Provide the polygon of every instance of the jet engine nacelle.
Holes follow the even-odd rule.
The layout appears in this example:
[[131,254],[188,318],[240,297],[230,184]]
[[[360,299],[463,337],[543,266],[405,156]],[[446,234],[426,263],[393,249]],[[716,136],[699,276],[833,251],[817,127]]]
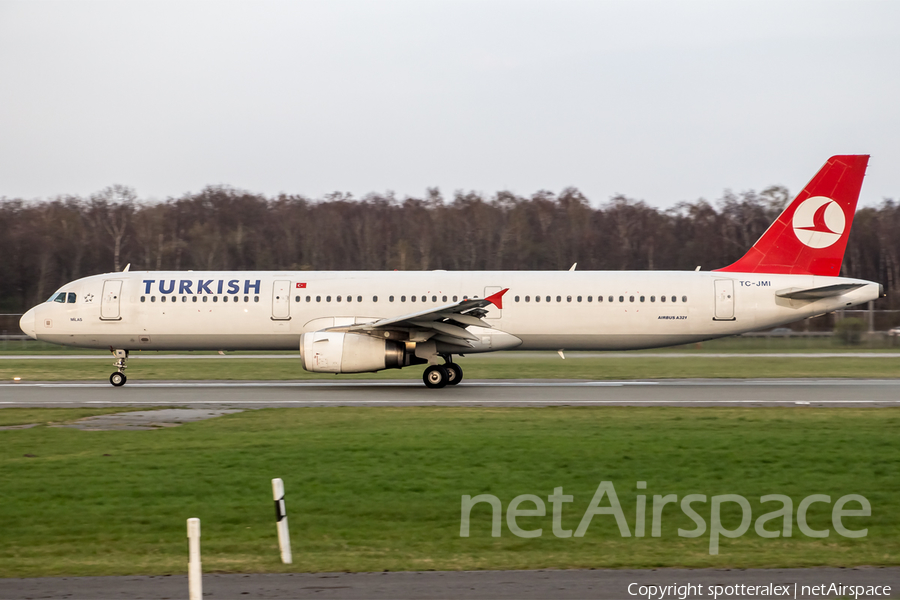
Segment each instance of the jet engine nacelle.
[[304,368],[310,372],[352,373],[373,372],[389,368],[400,368],[405,366],[406,353],[404,344],[396,341],[383,339],[360,334],[318,331],[301,334],[300,347]]

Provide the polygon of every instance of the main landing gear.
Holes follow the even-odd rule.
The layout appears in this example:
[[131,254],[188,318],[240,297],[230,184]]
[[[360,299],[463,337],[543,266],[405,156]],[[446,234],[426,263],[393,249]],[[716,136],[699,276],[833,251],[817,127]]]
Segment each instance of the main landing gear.
[[423,374],[423,380],[427,388],[442,388],[448,385],[457,385],[463,380],[463,369],[457,364],[452,362],[450,355],[443,356],[447,362],[443,365],[432,365],[426,368]]
[[110,383],[117,388],[126,384],[127,378],[124,373],[126,366],[126,362],[128,355],[128,350],[116,349],[111,350],[117,359],[114,365],[116,367],[117,371],[111,374],[109,378]]

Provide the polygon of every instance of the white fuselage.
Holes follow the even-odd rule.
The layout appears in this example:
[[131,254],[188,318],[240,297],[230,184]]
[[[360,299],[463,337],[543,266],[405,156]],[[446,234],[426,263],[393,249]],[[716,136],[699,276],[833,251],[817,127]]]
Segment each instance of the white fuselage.
[[[507,349],[530,350],[625,350],[675,345],[771,327],[877,299],[881,289],[877,283],[852,279],[819,276],[698,272],[535,271],[477,272],[302,272],[122,272],[87,277],[68,284],[57,291],[75,294],[73,302],[48,301],[31,309],[22,319],[23,329],[37,339],[76,347],[139,350],[298,350],[302,333],[403,315],[470,298],[483,298],[507,287],[502,310],[492,306],[485,319],[492,329],[476,328],[482,341],[466,353]],[[812,300],[778,298],[775,293],[791,288],[805,289],[843,283],[862,285],[841,296]]]

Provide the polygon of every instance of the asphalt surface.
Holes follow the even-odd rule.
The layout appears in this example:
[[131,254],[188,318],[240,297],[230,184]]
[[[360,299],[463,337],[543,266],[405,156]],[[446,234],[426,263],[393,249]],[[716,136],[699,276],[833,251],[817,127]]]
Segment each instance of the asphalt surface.
[[187,381],[167,382],[129,381],[124,387],[114,388],[107,382],[0,383],[0,407],[170,406],[216,408],[245,408],[328,406],[599,406],[607,405],[644,406],[830,406],[881,407],[900,406],[900,380],[772,379],[745,380],[717,379],[622,381],[490,380],[465,380],[458,386],[435,390],[425,388],[421,381],[334,381]]
[[[647,598],[650,591],[640,586],[685,586],[680,594],[673,590],[661,600],[696,598],[826,598],[849,597],[871,598],[900,597],[900,567],[885,568],[733,569],[571,570],[440,572],[278,574],[208,574],[203,576],[203,597],[211,600],[252,598],[271,599],[303,599],[307,598],[352,600],[365,599],[425,600],[449,598],[458,599],[610,599]],[[174,576],[0,579],[0,597],[7,600],[32,598],[79,600],[187,598],[188,588],[187,575]],[[827,586],[817,591],[824,592],[831,583],[846,586],[890,586],[886,595],[883,587],[859,594],[815,593],[813,586]],[[771,586],[760,589],[746,586]]]

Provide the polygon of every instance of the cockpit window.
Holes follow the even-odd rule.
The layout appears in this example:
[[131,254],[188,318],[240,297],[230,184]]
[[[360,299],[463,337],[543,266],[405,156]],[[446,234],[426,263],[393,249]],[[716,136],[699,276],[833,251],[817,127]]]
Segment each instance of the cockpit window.
[[75,293],[70,291],[67,295],[67,303],[75,303],[77,298]]
[[60,292],[62,293],[57,294],[55,298],[52,300],[55,302],[61,303],[65,303],[66,301],[66,295],[68,295],[64,292]]

